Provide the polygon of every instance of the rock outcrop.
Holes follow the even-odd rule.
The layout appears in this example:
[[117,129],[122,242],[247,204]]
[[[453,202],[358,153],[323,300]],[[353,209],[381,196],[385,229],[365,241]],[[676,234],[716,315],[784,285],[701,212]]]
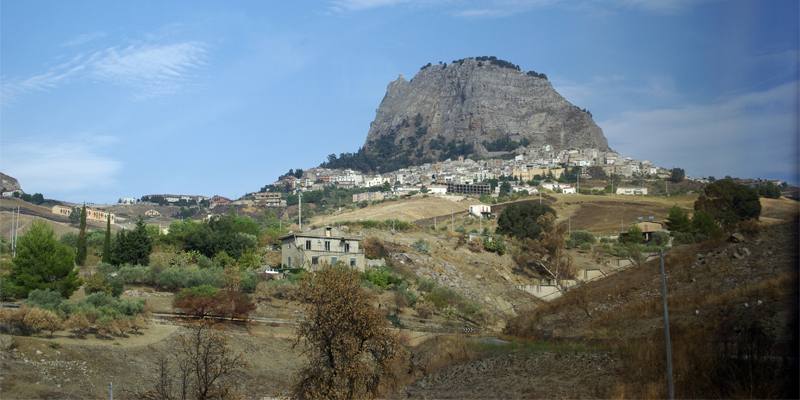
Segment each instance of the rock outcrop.
[[573,105],[556,92],[545,75],[534,72],[522,72],[517,65],[491,57],[461,59],[450,64],[426,65],[409,82],[401,76],[390,84],[372,123],[362,152],[369,158],[378,159],[395,167],[453,158],[461,155],[484,157],[511,152],[526,145],[537,146],[549,144],[555,149],[576,148],[589,148],[608,149],[608,143],[602,131],[593,121],[590,113]]
[[21,190],[21,187],[17,179],[1,172],[0,173],[0,192],[9,192],[14,191]]

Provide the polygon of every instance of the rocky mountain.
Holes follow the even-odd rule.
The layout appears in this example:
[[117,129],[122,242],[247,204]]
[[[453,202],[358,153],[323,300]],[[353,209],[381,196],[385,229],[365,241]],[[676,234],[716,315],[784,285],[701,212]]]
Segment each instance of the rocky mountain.
[[477,57],[458,60],[448,64],[425,65],[409,82],[401,76],[390,84],[371,125],[365,144],[359,153],[342,155],[349,167],[357,167],[362,164],[373,164],[381,170],[395,169],[407,165],[454,158],[461,155],[478,157],[497,156],[513,151],[522,146],[538,146],[549,144],[555,149],[592,147],[607,150],[609,145],[601,130],[594,122],[590,113],[570,103],[555,90],[545,75],[533,71],[523,72],[517,65],[492,57]]
[[0,173],[0,192],[8,192],[12,191],[21,190],[21,187],[17,179],[1,172]]

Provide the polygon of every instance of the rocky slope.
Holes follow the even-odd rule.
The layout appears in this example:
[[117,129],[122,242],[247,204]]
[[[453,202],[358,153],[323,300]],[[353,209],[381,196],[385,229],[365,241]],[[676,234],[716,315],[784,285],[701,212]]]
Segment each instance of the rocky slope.
[[426,65],[409,82],[401,76],[390,84],[371,125],[363,151],[367,156],[401,164],[416,164],[464,155],[486,156],[492,153],[508,152],[525,145],[539,146],[549,144],[555,149],[594,147],[607,150],[608,144],[601,130],[593,121],[590,113],[573,105],[556,92],[544,74],[521,71],[518,66],[492,57],[479,57],[460,60],[450,64]]
[[17,179],[1,172],[0,173],[0,191],[5,192],[12,191],[21,190],[21,187]]

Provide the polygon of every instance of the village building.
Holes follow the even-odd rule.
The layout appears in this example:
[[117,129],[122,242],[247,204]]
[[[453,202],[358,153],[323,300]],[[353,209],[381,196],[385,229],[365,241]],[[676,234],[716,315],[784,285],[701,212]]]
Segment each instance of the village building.
[[441,185],[435,184],[437,185],[431,185],[427,187],[429,193],[433,195],[445,195],[447,192],[447,186],[445,185]]
[[252,194],[256,205],[267,207],[286,207],[286,200],[282,199],[281,193],[275,192],[260,192]]
[[[93,209],[86,207],[86,217],[87,221],[101,222],[104,223],[106,222],[108,217],[110,216],[110,223],[115,225],[116,218],[114,214],[110,213],[100,210]],[[54,214],[63,216],[68,218],[73,211],[73,207],[70,207],[62,205],[56,205],[52,207],[51,212]]]
[[323,265],[335,265],[340,263],[363,272],[367,263],[361,245],[361,236],[348,235],[338,229],[329,226],[305,232],[291,233],[280,238],[282,243],[281,248],[281,265],[286,268],[301,268],[313,271],[319,270]]
[[476,195],[491,194],[492,190],[491,185],[487,184],[465,184],[447,183],[447,193],[457,193],[471,195]]
[[656,222],[650,222],[644,221],[646,222],[640,222],[634,225],[642,232],[643,239],[646,241],[650,241],[652,239],[653,233],[662,231],[666,231],[661,224]]
[[150,218],[157,217],[161,216],[161,213],[158,211],[154,209],[150,209],[150,210],[145,211],[144,215]]
[[485,217],[491,214],[491,206],[482,204],[475,205],[469,205],[469,214],[480,218]]
[[648,193],[648,189],[643,187],[620,187],[616,189],[616,194],[621,195],[647,195]]
[[352,195],[352,202],[357,203],[364,201],[370,202],[373,201],[380,201],[385,200],[386,196],[384,192],[366,192],[362,193],[357,193]]

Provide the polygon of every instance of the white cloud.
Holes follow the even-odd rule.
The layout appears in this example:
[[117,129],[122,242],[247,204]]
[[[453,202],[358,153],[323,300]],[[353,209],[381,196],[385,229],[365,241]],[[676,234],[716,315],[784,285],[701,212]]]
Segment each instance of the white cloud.
[[80,46],[88,43],[102,38],[106,36],[105,32],[91,32],[78,35],[68,40],[61,44],[62,47],[71,47]]
[[41,192],[47,195],[63,195],[115,184],[116,175],[121,167],[121,163],[104,154],[107,147],[115,142],[115,137],[105,136],[85,137],[67,140],[60,136],[3,143],[0,158],[0,170],[18,179],[27,192]]
[[414,0],[333,0],[331,3],[331,9],[338,12],[355,11],[359,11],[384,7],[397,5],[403,3],[409,3]]
[[71,79],[92,79],[129,87],[136,98],[146,98],[174,93],[189,80],[193,71],[204,65],[207,55],[206,45],[198,42],[182,42],[170,44],[146,44],[130,45],[124,48],[112,47],[90,53],[82,53],[72,57],[69,61],[50,67],[47,71],[24,78],[8,79],[4,77],[0,78],[0,105],[5,106],[21,96],[31,92],[51,90],[66,83]]
[[763,90],[730,96],[705,104],[695,104],[676,107],[624,112],[617,116],[598,123],[606,134],[612,147],[625,154],[686,168],[688,174],[721,176],[728,175],[747,177],[780,177],[796,179],[798,123],[797,116],[798,81],[794,81]]
[[91,66],[93,75],[103,80],[113,83],[133,87],[141,98],[173,93],[183,84],[193,71],[205,63],[206,51],[204,44],[193,42],[185,42],[176,44],[162,45],[151,45],[129,46],[123,49],[109,48],[101,52],[99,57]]
[[572,1],[558,0],[332,0],[329,7],[335,12],[346,12],[359,11],[401,5],[446,5],[450,14],[457,17],[470,18],[485,18],[504,17],[526,12],[536,9],[555,6],[570,10],[594,13],[601,13],[614,12],[622,10],[636,10],[649,13],[662,15],[677,14],[697,5],[711,0],[576,0]]

